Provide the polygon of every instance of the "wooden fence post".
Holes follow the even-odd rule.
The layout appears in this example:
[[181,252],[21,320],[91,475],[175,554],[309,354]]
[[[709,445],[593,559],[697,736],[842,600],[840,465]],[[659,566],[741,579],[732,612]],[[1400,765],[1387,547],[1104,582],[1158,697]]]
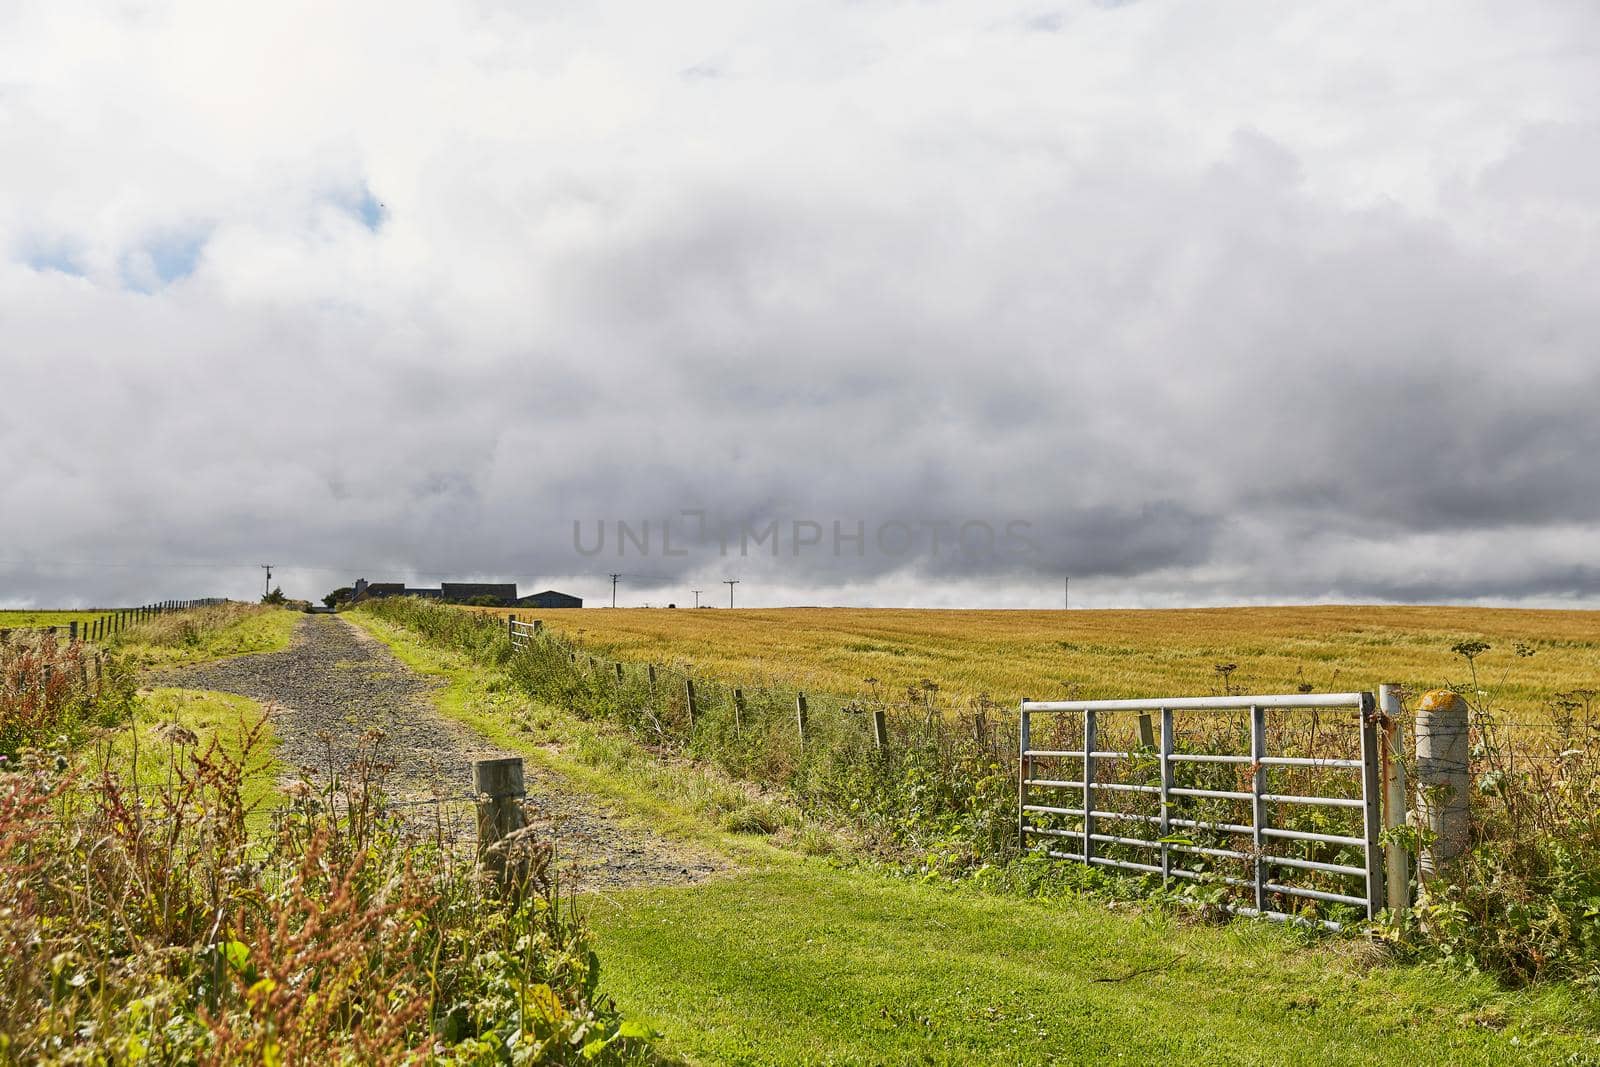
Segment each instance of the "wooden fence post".
[[[1396,682],[1379,685],[1378,700],[1381,719],[1380,755],[1384,788],[1384,826],[1388,831],[1405,825],[1408,805],[1404,763],[1402,759],[1400,722],[1402,713],[1401,688]],[[1391,911],[1399,912],[1409,906],[1409,854],[1399,842],[1391,842],[1385,846],[1386,888],[1386,904]]]
[[685,678],[685,691],[690,731],[694,729],[698,717],[698,713],[694,683],[692,678]]
[[508,867],[504,850],[492,848],[508,835],[524,825],[522,802],[525,797],[523,769],[523,760],[518,757],[476,760],[472,766],[473,790],[477,798],[477,816],[478,856],[480,864],[491,871],[502,881],[506,878]]
[[69,644],[76,643],[78,636],[78,624],[76,620],[71,620],[68,625],[68,638]]
[[508,614],[507,619],[507,637],[515,648],[516,636],[516,628],[517,614]]
[[1148,712],[1141,712],[1138,717],[1138,725],[1141,747],[1147,749],[1155,748],[1156,742],[1152,717]]
[[1416,801],[1420,825],[1433,832],[1434,840],[1418,859],[1423,875],[1433,876],[1467,849],[1470,838],[1470,775],[1468,763],[1468,704],[1462,696],[1449,690],[1435,690],[1425,694],[1418,703],[1415,722],[1418,786]]
[[733,689],[734,721],[736,736],[742,734],[742,721],[745,710],[745,702],[741,687]]
[[800,691],[796,698],[796,721],[799,740],[802,747],[806,744],[807,738],[808,708],[807,699],[804,693]]
[[872,719],[875,744],[879,754],[887,753],[888,742],[886,720],[886,712],[881,708],[872,710]]

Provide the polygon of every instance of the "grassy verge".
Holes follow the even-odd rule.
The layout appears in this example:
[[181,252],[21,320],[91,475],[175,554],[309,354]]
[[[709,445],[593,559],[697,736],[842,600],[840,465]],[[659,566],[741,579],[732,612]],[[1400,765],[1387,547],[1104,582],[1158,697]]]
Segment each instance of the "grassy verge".
[[129,628],[116,637],[116,648],[131,665],[143,669],[180,667],[233,656],[281,651],[289,646],[296,623],[304,617],[301,613],[275,607],[229,603],[160,616]]
[[[1183,1062],[1546,1062],[1569,1055],[1600,1057],[1597,1008],[1567,986],[1545,986],[1515,994],[1496,991],[1492,982],[1432,967],[1362,966],[1365,943],[1339,941],[1308,947],[1287,931],[1265,925],[1185,926],[1158,910],[1116,910],[1070,898],[1047,903],[924,885],[862,869],[846,870],[722,830],[739,805],[771,802],[697,764],[659,760],[620,732],[528,699],[502,674],[459,653],[433,648],[396,624],[364,613],[347,616],[387,643],[408,666],[445,679],[439,707],[494,742],[567,775],[580,787],[620,802],[659,829],[731,851],[747,869],[700,887],[617,892],[589,903],[612,990],[624,1011],[648,1017],[686,1054],[713,1062],[1035,1062],[1164,1056]],[[798,844],[816,839],[796,824],[789,833]]]
[[837,847],[804,832],[800,813],[784,801],[685,761],[661,761],[608,724],[582,721],[564,711],[528,698],[497,673],[480,667],[461,654],[431,647],[405,628],[365,613],[342,615],[382,641],[411,669],[445,682],[433,699],[442,713],[466,725],[496,745],[565,776],[579,790],[618,803],[658,832],[739,855],[749,862],[770,861],[779,854],[754,835],[726,831],[721,827],[746,825],[745,818],[759,812],[767,829],[781,830],[783,839],[805,840],[818,849]]
[[[236,696],[182,689],[151,689],[137,695],[118,662],[106,687],[84,683],[79,644],[66,651],[49,639],[5,649],[6,694],[25,693],[31,700],[0,705],[19,742],[0,769],[0,994],[0,1063],[429,1063],[626,1064],[659,1062],[645,1029],[622,1018],[599,986],[592,944],[538,861],[550,846],[529,840],[511,860],[526,876],[510,894],[477,871],[472,857],[412,836],[382,801],[383,771],[373,742],[337,782],[299,785],[280,803],[276,736],[259,705]],[[79,745],[76,721],[100,725]],[[9,684],[14,673],[31,683],[21,690]],[[33,682],[49,667],[49,686]]]
[[242,762],[241,795],[247,811],[262,815],[284,799],[278,786],[285,767],[277,757],[278,742],[271,720],[258,702],[231,694],[172,688],[158,688],[141,693],[131,730],[118,731],[107,753],[110,766],[123,768],[143,792],[172,786],[178,771],[178,749],[186,747],[205,749],[215,742],[221,755],[236,763]]
[[1226,1064],[1600,1063],[1594,1016],[1561,988],[1507,995],[1485,978],[1466,978],[1436,969],[1362,965],[1364,943],[1338,942],[1318,948],[1297,947],[1279,931],[1243,922],[1223,928],[1181,926],[1162,914],[1126,914],[1081,901],[1025,901],[888,880],[811,861],[686,889],[633,891],[593,902],[589,918],[607,962],[608,985],[624,1010],[650,1021],[691,1057],[723,1063],[1079,1063],[1115,1061]]

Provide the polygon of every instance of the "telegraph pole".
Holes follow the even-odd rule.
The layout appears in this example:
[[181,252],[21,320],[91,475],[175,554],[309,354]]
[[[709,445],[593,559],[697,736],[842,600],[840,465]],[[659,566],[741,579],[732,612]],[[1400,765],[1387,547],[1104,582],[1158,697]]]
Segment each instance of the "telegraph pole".
[[617,587],[619,579],[622,575],[618,573],[612,573],[609,575],[612,585],[612,608],[616,608]]
[[264,595],[270,595],[271,591],[271,573],[273,564],[259,564],[266,571],[266,579]]
[[699,600],[702,590],[696,589],[691,591],[695,597],[695,606],[697,609],[701,606]]
[[734,585],[741,583],[739,579],[724,579],[723,584],[729,585],[729,608],[732,609],[734,605]]
[[1070,610],[1070,577],[1064,577],[1064,610]]

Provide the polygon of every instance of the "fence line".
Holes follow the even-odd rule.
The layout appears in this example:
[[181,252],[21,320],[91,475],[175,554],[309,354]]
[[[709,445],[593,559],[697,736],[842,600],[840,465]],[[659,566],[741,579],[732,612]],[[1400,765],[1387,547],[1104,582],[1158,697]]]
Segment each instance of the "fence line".
[[[1255,755],[1222,759],[1222,746],[1172,758],[1171,765],[1213,767],[1218,781],[1192,798],[1215,803],[1266,803],[1285,813],[1280,823],[1254,834],[1260,812],[1247,819],[1196,817],[1166,830],[1195,839],[1162,844],[1163,867],[1128,857],[1133,868],[1159,876],[1174,851],[1217,862],[1236,861],[1250,865],[1250,878],[1236,879],[1216,871],[1208,880],[1234,894],[1244,891],[1299,899],[1315,909],[1338,903],[1371,915],[1381,907],[1406,908],[1414,858],[1397,844],[1374,848],[1377,833],[1406,826],[1409,808],[1425,812],[1427,794],[1470,792],[1460,779],[1444,782],[1437,761],[1418,764],[1418,739],[1424,719],[1407,708],[1408,697],[1421,695],[1398,685],[1383,685],[1376,710],[1357,716],[1326,716],[1315,705],[1327,698],[1303,693],[1282,698],[1303,717],[1251,750]],[[791,753],[804,760],[820,729],[849,728],[861,757],[883,760],[912,746],[936,746],[950,767],[982,774],[985,762],[1017,773],[1013,780],[1093,789],[1099,798],[1091,805],[1045,805],[1062,811],[1039,814],[1084,820],[1067,827],[1041,826],[1079,841],[1097,816],[1114,825],[1134,817],[1126,804],[1181,783],[1108,778],[1111,753],[1156,767],[1162,762],[1150,715],[1128,716],[1124,744],[1078,745],[1060,737],[1043,752],[1108,754],[1086,775],[1023,776],[1014,731],[1020,729],[1019,708],[981,697],[953,703],[929,683],[922,699],[895,700],[873,693],[852,697],[811,693],[782,679],[759,685],[708,680],[688,666],[617,659],[585,648],[574,638],[512,615],[504,621],[514,656],[541,646],[554,652],[547,666],[600,692],[614,685],[633,727],[689,747],[706,727],[740,735],[754,728],[775,739],[787,729]],[[1600,725],[1589,706],[1563,706],[1546,720],[1474,710],[1465,724],[1473,745],[1488,742],[1508,765],[1534,777],[1591,754],[1600,742]],[[1317,882],[1296,893],[1288,878],[1261,878],[1262,864],[1323,879],[1358,878],[1359,893]],[[1108,827],[1088,831],[1112,859],[1152,844]],[[1328,794],[1328,775],[1361,767],[1360,790]],[[1245,722],[1217,722],[1215,746],[1252,738]],[[1303,855],[1266,856],[1262,840],[1315,842]],[[1252,698],[1231,696],[1194,698],[1205,705],[1230,704],[1237,715],[1249,714]],[[1259,788],[1254,779],[1267,767],[1304,788]],[[1252,838],[1243,848],[1203,839],[1207,833],[1237,834],[1241,829]],[[1345,808],[1362,815],[1360,826],[1326,833]],[[1099,702],[1153,711],[1160,701]],[[1322,807],[1300,805],[1304,797],[1328,797]],[[1013,824],[1016,838],[1028,838],[1019,821]],[[1359,849],[1343,858],[1323,852]],[[1376,766],[1377,784],[1366,781]]]
[[14,634],[47,634],[66,637],[69,643],[84,642],[102,643],[127,628],[166,614],[226,603],[226,598],[204,598],[191,600],[170,600],[101,613],[91,620],[71,620],[67,623],[45,626],[0,628],[0,647],[4,647]]
[[109,661],[99,646],[129,627],[162,615],[225,602],[218,597],[199,600],[167,601],[106,613],[85,622],[73,620],[64,625],[0,629],[0,650],[23,649],[0,673],[0,694],[27,702],[37,697],[36,709],[45,712],[75,700],[98,700],[104,692]]

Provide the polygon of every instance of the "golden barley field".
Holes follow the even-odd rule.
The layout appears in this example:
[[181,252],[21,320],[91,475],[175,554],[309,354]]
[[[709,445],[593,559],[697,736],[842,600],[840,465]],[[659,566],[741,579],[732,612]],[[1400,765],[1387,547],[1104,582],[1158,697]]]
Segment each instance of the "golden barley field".
[[992,611],[817,608],[725,610],[611,609],[498,611],[541,620],[549,629],[616,658],[661,663],[689,663],[699,673],[738,683],[776,677],[814,691],[849,695],[873,688],[891,693],[932,680],[944,697],[959,700],[986,694],[991,699],[1109,698],[1221,692],[1224,684],[1217,665],[1237,664],[1228,681],[1234,692],[1291,692],[1304,683],[1322,692],[1370,689],[1382,682],[1400,682],[1417,689],[1469,682],[1467,663],[1450,648],[1463,640],[1480,640],[1492,647],[1477,658],[1479,684],[1509,710],[1541,715],[1557,693],[1600,688],[1600,612],[1452,607],[1305,606],[1176,610]]

